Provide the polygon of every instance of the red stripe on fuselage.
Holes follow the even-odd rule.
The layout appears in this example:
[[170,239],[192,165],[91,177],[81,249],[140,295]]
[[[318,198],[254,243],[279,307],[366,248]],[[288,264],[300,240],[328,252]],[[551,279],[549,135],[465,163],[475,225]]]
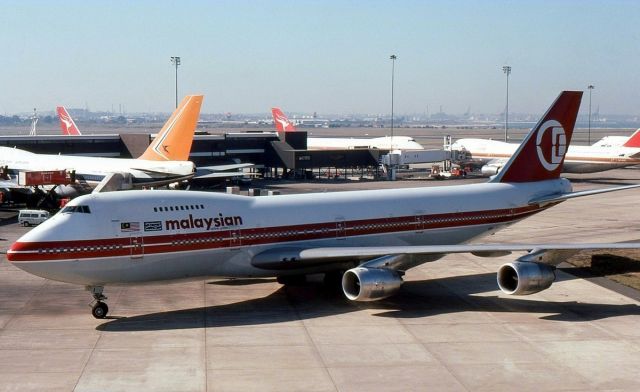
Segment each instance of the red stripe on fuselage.
[[[15,242],[7,253],[8,261],[45,261],[112,257],[148,254],[156,254],[213,249],[303,241],[385,234],[397,232],[418,231],[434,229],[463,227],[495,223],[502,223],[519,220],[548,208],[551,204],[544,207],[531,206],[509,209],[412,216],[333,222],[262,228],[240,228],[227,230],[161,235],[143,235],[143,232],[131,233],[130,237],[88,240],[33,242]],[[137,245],[132,238],[142,242]]]

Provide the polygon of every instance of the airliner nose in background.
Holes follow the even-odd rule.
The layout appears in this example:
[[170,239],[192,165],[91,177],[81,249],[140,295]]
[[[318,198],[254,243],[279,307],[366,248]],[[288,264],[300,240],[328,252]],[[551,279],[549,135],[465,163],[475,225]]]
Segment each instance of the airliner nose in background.
[[447,254],[467,252],[482,256],[503,255],[513,251],[528,251],[524,255],[500,267],[497,274],[498,285],[506,294],[532,294],[550,287],[555,278],[554,268],[574,251],[603,248],[640,248],[640,244],[463,244],[471,240],[481,238],[571,198],[638,187],[640,185],[574,192],[569,181],[560,177],[567,146],[571,140],[582,93],[567,91],[560,95],[500,172],[487,183],[454,186],[319,193],[257,197],[201,192],[173,191],[128,191],[86,195],[73,200],[59,213],[15,242],[7,253],[7,259],[17,267],[40,277],[87,286],[96,301],[92,309],[93,317],[104,318],[108,311],[103,292],[105,286],[209,277],[277,277],[281,279],[315,273],[339,274],[342,270],[342,289],[347,299],[370,302],[399,292],[405,271],[423,263],[436,260]]
[[[375,138],[334,138],[312,137],[307,137],[307,149],[312,150],[345,149],[366,149],[399,150],[422,150],[423,148],[414,138],[403,136],[386,136]],[[296,132],[296,127],[287,117],[280,108],[272,107],[272,115],[275,127],[278,132]]]

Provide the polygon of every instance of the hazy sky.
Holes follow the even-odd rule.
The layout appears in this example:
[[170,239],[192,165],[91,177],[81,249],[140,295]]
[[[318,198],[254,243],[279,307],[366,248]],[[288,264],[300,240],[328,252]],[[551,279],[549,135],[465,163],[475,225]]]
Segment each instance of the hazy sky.
[[179,72],[179,94],[205,93],[203,112],[267,113],[271,106],[279,105],[289,112],[348,113],[390,113],[391,54],[397,54],[395,81],[395,113],[437,112],[462,113],[470,107],[472,112],[498,113],[504,109],[506,79],[500,67],[508,63],[513,68],[510,80],[510,112],[542,113],[561,89],[583,89],[594,83],[593,104],[602,113],[640,114],[640,1],[250,1],[0,1],[0,46],[3,54],[0,76],[0,114],[54,109],[57,104],[105,111],[123,104],[128,112],[172,111],[174,104],[174,73],[169,56],[182,56]]

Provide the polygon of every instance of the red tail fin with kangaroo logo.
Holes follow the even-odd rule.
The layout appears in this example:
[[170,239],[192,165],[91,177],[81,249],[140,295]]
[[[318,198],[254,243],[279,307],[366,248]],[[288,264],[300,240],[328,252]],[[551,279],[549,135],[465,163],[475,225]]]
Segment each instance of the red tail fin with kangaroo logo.
[[81,133],[77,127],[74,121],[67,111],[65,107],[59,106],[55,108],[59,118],[63,136],[64,135],[81,135]]
[[282,112],[280,108],[275,107],[271,109],[275,127],[278,132],[286,132],[295,131],[296,129],[292,122],[290,122],[286,115]]
[[531,182],[548,180],[558,178],[562,170],[565,156],[570,143],[583,92],[579,91],[563,91],[534,128],[529,133],[515,153],[496,177],[490,181],[495,182]]

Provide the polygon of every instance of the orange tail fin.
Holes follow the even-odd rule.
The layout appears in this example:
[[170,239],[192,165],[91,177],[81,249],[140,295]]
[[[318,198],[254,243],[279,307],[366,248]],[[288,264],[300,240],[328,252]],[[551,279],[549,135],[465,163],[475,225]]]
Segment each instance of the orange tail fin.
[[65,107],[59,105],[56,109],[59,118],[63,136],[64,135],[81,135],[81,133],[77,127],[74,121],[67,111]]
[[640,148],[640,129],[639,129],[635,131],[623,145],[625,147]]
[[275,127],[278,132],[287,132],[296,130],[295,126],[289,120],[286,116],[281,110],[280,108],[275,107],[271,109]]
[[198,119],[203,99],[203,95],[189,95],[184,98],[178,107],[164,125],[160,132],[147,149],[138,159],[149,160],[162,161],[166,160],[185,161],[189,160],[189,156]]

